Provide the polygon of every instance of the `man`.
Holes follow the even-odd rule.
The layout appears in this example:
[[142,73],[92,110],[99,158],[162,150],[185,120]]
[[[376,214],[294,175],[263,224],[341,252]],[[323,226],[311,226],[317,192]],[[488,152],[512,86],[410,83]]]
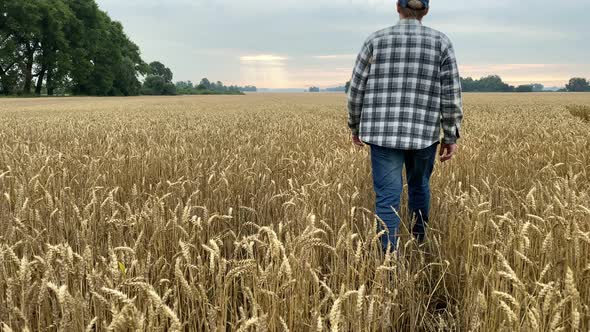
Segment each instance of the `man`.
[[413,233],[419,242],[424,241],[426,225],[429,219],[430,197],[430,180],[440,139],[441,125],[444,134],[439,158],[443,162],[450,160],[456,152],[461,122],[463,117],[460,78],[452,44],[448,37],[442,33],[422,25],[422,18],[429,12],[429,0],[399,0],[396,7],[401,19],[397,25],[376,32],[366,40],[358,57],[351,81],[348,98],[349,120],[353,143],[359,146],[370,144],[373,181],[376,194],[376,213],[387,227],[387,234],[381,239],[384,251],[390,244],[392,249],[396,248],[400,219],[398,213],[403,185],[402,170],[405,163],[408,186],[410,214],[415,222]]

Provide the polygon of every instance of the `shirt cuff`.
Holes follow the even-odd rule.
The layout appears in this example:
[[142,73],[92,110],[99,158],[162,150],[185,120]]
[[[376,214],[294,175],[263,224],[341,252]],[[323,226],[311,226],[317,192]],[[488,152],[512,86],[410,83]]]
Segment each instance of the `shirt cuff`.
[[357,136],[359,136],[359,129],[358,127],[356,128],[350,128],[352,133],[352,135]]
[[459,129],[456,125],[455,128],[455,135],[453,136],[445,136],[443,139],[443,144],[456,144],[458,139],[461,137]]
[[452,144],[456,144],[457,142],[457,137],[444,137],[443,140],[443,144],[447,145]]

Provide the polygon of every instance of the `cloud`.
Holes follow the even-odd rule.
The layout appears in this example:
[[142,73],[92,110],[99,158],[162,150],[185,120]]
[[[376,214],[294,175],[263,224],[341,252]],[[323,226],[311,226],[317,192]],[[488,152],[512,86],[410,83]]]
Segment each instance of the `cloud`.
[[283,65],[285,61],[289,59],[288,57],[279,56],[270,54],[258,54],[260,55],[255,55],[241,56],[240,59],[241,62],[249,63],[253,63],[273,65]]
[[[375,30],[397,23],[394,0],[126,0],[97,0],[100,7],[114,19],[122,22],[130,38],[140,46],[145,61],[160,60],[174,71],[175,79],[193,81],[201,77],[243,84],[255,84],[260,87],[297,87],[303,84],[324,85],[339,85],[350,78],[356,55],[366,37]],[[472,0],[468,1],[438,0],[432,2],[431,11],[424,24],[445,32],[453,41],[463,74],[478,77],[490,74],[498,74],[508,81],[565,81],[573,76],[589,76],[590,70],[590,43],[586,43],[587,14],[590,9],[590,0],[580,1],[576,10],[564,15],[555,15],[556,5],[554,1],[544,0]]]
[[312,58],[320,60],[338,60],[342,59],[347,60],[353,60],[355,59],[357,55],[355,54],[336,54],[332,55],[316,55],[312,56]]
[[500,24],[497,22],[489,21],[485,22],[481,20],[477,22],[464,21],[460,23],[448,22],[435,22],[432,26],[437,29],[443,31],[448,34],[473,36],[496,35],[504,36],[509,35],[510,39],[521,38],[526,41],[537,40],[542,41],[576,39],[578,36],[567,31],[558,30],[548,27],[544,24],[540,25],[530,24],[520,24],[506,23]]
[[590,72],[590,64],[571,64],[549,63],[519,64],[491,64],[464,65],[459,65],[462,77],[471,77],[478,78],[489,75],[496,74],[502,77],[504,81],[513,84],[543,83],[547,85],[564,85],[571,77],[583,75]]
[[476,72],[489,71],[510,71],[519,70],[550,69],[548,68],[555,69],[560,68],[571,67],[571,65],[563,64],[485,64],[483,65],[460,65],[460,69],[466,71]]

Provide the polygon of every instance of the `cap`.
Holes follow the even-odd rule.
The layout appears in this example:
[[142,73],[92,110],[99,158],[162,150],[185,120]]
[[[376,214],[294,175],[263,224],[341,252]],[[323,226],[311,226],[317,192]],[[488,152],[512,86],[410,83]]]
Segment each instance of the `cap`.
[[[401,7],[407,8],[410,1],[411,0],[399,0],[399,3]],[[419,0],[424,6],[425,9],[429,8],[429,0]]]

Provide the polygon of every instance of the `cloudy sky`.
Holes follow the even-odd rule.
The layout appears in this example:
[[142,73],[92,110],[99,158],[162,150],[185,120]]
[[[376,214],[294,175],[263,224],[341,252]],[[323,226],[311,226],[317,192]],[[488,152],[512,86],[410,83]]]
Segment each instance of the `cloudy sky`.
[[[128,35],[139,45],[146,61],[160,60],[172,69],[176,80],[198,81],[203,77],[228,84],[251,85],[267,88],[304,88],[314,85],[325,87],[341,85],[350,78],[355,57],[366,37],[372,32],[396,23],[398,19],[393,0],[97,0],[100,7],[114,19],[122,22]],[[445,32],[454,42],[463,76],[480,77],[489,74],[498,74],[512,84],[539,82],[549,86],[561,86],[572,76],[590,77],[590,45],[588,41],[590,0],[553,1],[543,0],[431,0],[431,11],[424,24]]]

